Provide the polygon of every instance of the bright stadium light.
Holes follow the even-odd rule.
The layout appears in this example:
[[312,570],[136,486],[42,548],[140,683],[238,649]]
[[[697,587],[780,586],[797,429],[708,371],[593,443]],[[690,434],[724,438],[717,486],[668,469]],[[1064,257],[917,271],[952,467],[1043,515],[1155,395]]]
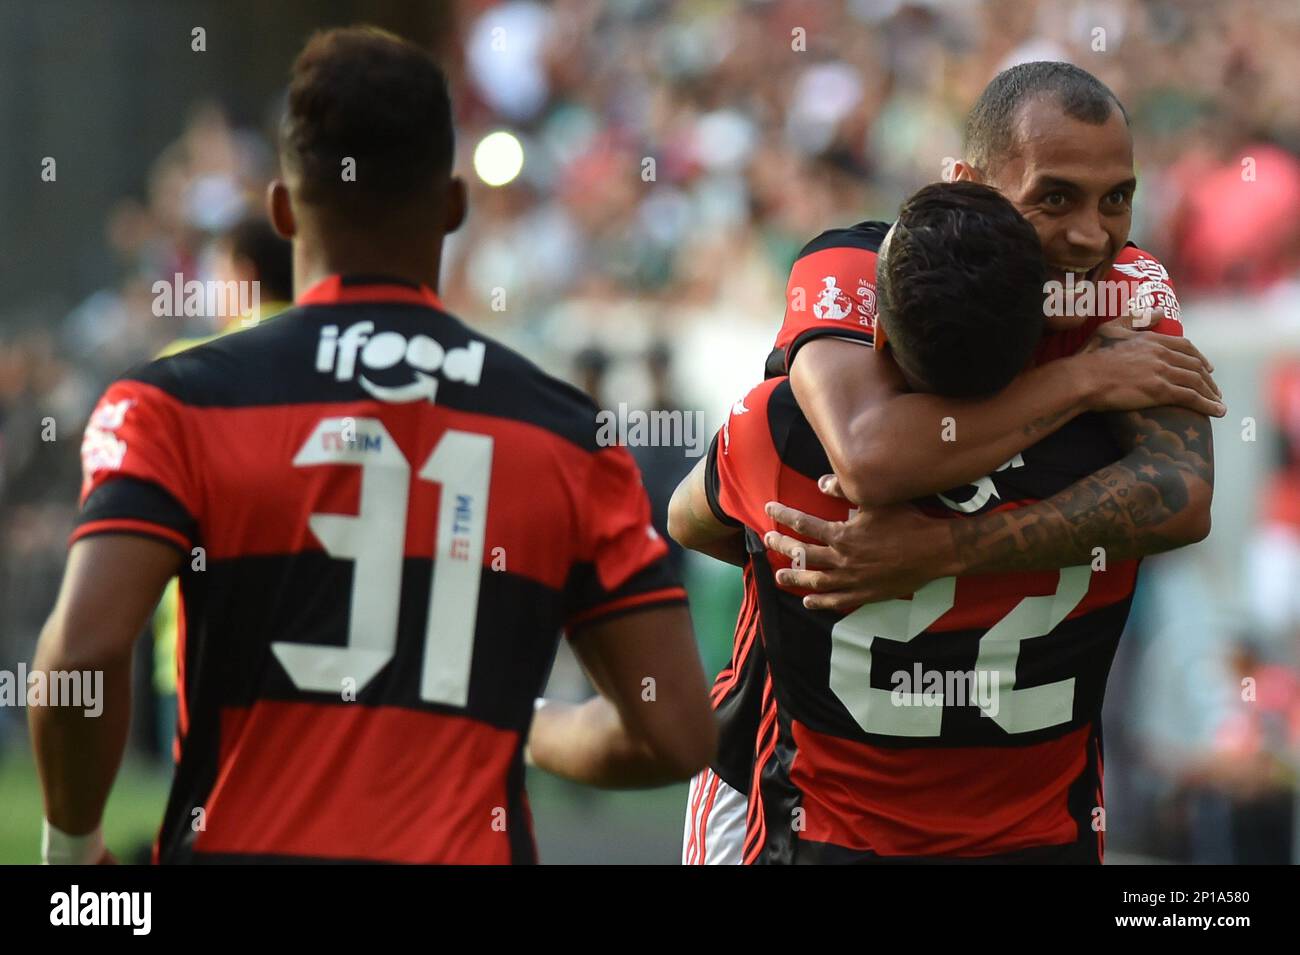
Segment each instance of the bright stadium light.
[[481,139],[474,152],[473,163],[475,171],[481,180],[488,185],[495,187],[504,185],[515,179],[521,171],[524,160],[523,147],[516,136],[506,131],[496,131]]

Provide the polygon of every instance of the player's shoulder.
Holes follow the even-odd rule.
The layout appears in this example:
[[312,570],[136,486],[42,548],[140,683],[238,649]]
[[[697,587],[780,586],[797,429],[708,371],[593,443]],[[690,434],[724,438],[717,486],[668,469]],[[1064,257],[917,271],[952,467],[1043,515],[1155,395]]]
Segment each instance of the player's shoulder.
[[290,370],[284,361],[283,348],[272,347],[272,343],[284,340],[286,332],[298,331],[282,320],[296,309],[291,309],[270,321],[222,335],[174,343],[153,359],[134,366],[118,378],[116,384],[122,387],[152,389],[183,405],[201,406],[244,403],[249,395],[256,392],[258,383],[284,382],[284,375]]
[[788,376],[783,375],[766,379],[753,387],[732,405],[729,413],[732,417],[749,414],[756,414],[761,417],[766,417],[775,397],[782,393],[791,393]]
[[1120,252],[1107,275],[1108,281],[1124,283],[1127,288],[1130,309],[1162,308],[1167,319],[1178,322],[1180,315],[1180,308],[1172,280],[1166,267],[1154,254],[1129,241]]
[[[392,336],[394,357],[400,350],[404,356],[385,363],[395,367],[367,375],[367,379],[395,373],[394,386],[403,390],[413,387],[407,382],[415,371],[417,379],[436,379],[436,403],[443,407],[532,425],[587,452],[599,450],[599,411],[594,400],[583,391],[549,373],[515,349],[441,308],[384,306],[385,311],[372,314],[377,326],[383,323],[383,331],[374,330],[356,359],[363,366],[368,360],[367,350],[380,338]],[[321,326],[319,319],[306,323],[315,329]],[[348,330],[337,331],[341,343]],[[373,397],[375,391],[372,383],[367,389]]]
[[[1154,274],[1162,274],[1168,279],[1168,272],[1155,254],[1141,247],[1134,242],[1128,241],[1117,256],[1112,270],[1128,275],[1133,274],[1133,268],[1138,267],[1148,270]],[[1120,269],[1121,265],[1127,267],[1128,271]]]
[[890,223],[876,220],[865,220],[847,227],[839,227],[826,230],[805,244],[797,256],[800,259],[825,250],[839,248],[857,249],[874,254],[878,252],[881,244],[890,227]]
[[732,404],[728,414],[725,438],[730,438],[731,433],[740,433],[746,436],[763,436],[765,445],[769,438],[775,447],[783,443],[783,438],[802,417],[787,375],[765,379]]
[[549,373],[514,348],[452,319],[486,346],[483,380],[491,386],[479,398],[483,410],[534,424],[587,451],[597,451],[602,445],[597,436],[600,428],[601,412],[593,398],[577,387]]
[[343,305],[309,305],[292,307],[271,320],[138,366],[118,380],[156,389],[182,405],[202,407],[242,407],[373,399],[398,405],[427,400],[440,407],[533,424],[585,450],[597,449],[597,410],[593,401],[578,389],[550,375],[514,349],[441,310],[398,304],[351,303]]
[[798,404],[788,377],[766,379],[733,405],[722,435],[722,451],[730,456],[740,458],[743,464],[768,472],[781,468],[788,468],[814,480],[830,471],[830,465],[813,429]]

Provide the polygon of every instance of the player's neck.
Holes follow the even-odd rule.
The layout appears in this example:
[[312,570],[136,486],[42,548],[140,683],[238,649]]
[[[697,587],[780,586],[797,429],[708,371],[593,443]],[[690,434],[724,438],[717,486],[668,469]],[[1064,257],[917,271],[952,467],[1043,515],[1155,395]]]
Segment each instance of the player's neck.
[[407,243],[395,248],[391,243],[383,247],[362,237],[343,236],[333,237],[327,242],[301,235],[294,241],[294,298],[331,275],[353,275],[384,276],[426,286],[437,292],[438,287],[442,241],[441,235],[423,243]]

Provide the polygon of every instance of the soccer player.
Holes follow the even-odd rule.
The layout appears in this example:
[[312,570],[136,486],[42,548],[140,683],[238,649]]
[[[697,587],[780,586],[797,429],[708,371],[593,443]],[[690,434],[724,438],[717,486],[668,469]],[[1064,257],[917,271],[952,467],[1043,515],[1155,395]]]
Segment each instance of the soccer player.
[[[1101,858],[1095,811],[1100,808],[1100,710],[1105,678],[1126,617],[1137,565],[1116,555],[1100,574],[1085,563],[1056,572],[972,577],[960,566],[903,600],[874,601],[847,615],[808,610],[772,570],[790,566],[764,553],[768,502],[780,497],[825,520],[846,520],[850,502],[822,494],[816,482],[830,464],[793,395],[788,377],[771,378],[737,403],[703,466],[696,469],[673,500],[674,536],[726,540],[729,526],[744,525],[767,668],[755,807],[762,862],[824,862],[964,858],[992,861],[1083,862]],[[925,187],[907,202],[881,246],[877,274],[879,325],[911,389],[947,397],[977,397],[1002,388],[1029,361],[1042,336],[1042,267],[1034,231],[997,191],[961,181]],[[1048,497],[1115,458],[1114,442],[1098,420],[1085,418],[1023,452],[965,499],[939,494],[919,505],[933,515],[927,547],[948,527],[941,515],[1009,508]],[[929,333],[937,313],[946,315],[944,334]]]
[[109,387],[86,429],[81,513],[60,595],[36,651],[38,670],[103,670],[106,700],[100,720],[67,709],[35,708],[31,727],[45,799],[47,861],[89,862],[105,858],[99,822],[122,753],[129,709],[131,646],[171,575],[181,574],[182,620],[179,762],[154,856],[161,862],[292,860],[483,863],[529,862],[536,856],[523,780],[523,746],[562,628],[605,696],[561,716],[571,734],[547,746],[545,759],[573,776],[612,785],[688,777],[712,757],[715,730],[682,591],[671,572],[634,464],[624,449],[597,445],[595,408],[587,398],[446,313],[436,293],[442,242],[466,214],[464,184],[452,175],[452,125],[444,74],[425,52],[388,34],[363,28],[316,34],[295,61],[281,146],[282,174],[268,194],[271,220],[292,243],[296,307],[268,322],[144,366]]
[[[789,281],[786,316],[768,374],[790,373],[790,386],[849,498],[866,506],[844,525],[807,521],[790,507],[776,511],[783,525],[832,537],[835,551],[777,534],[771,543],[788,558],[798,553],[807,568],[785,572],[794,585],[826,592],[807,597],[810,607],[844,610],[884,597],[900,596],[945,573],[944,554],[924,551],[934,540],[916,531],[914,510],[887,506],[978,480],[975,488],[949,493],[969,513],[1002,505],[990,473],[1085,411],[1105,411],[1119,443],[1108,466],[1042,504],[951,525],[944,532],[960,533],[963,556],[990,571],[1051,568],[1090,558],[1097,546],[1116,557],[1138,557],[1199,539],[1207,532],[1213,467],[1207,416],[1225,413],[1202,356],[1184,340],[1160,335],[1134,335],[1117,327],[1124,311],[1156,310],[1156,331],[1179,336],[1177,301],[1166,271],[1152,256],[1127,242],[1135,182],[1127,117],[1115,96],[1091,75],[1065,63],[1030,63],[1002,72],[989,84],[967,120],[965,156],[953,171],[958,180],[984,181],[1001,191],[1035,227],[1053,279],[1060,280],[1067,268],[1082,275],[1079,288],[1101,275],[1123,293],[1065,313],[1051,315],[1030,369],[992,398],[955,400],[911,390],[890,349],[870,350],[877,312],[876,251],[888,225],[874,222],[824,233],[804,248]],[[762,812],[747,798],[756,783],[753,756],[756,738],[770,757],[777,732],[774,711],[764,700],[766,664],[749,598],[737,626],[732,663],[715,680],[714,701],[722,722],[719,759],[693,782],[684,837],[683,861],[753,862],[761,851]],[[736,559],[735,537],[691,546]],[[929,318],[938,334],[950,319],[940,313]]]

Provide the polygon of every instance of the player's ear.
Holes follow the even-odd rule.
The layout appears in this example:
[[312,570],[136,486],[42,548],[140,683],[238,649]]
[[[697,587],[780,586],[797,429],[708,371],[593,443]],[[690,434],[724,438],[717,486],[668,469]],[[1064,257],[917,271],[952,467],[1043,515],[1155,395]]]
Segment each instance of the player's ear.
[[979,170],[965,160],[958,160],[953,164],[950,182],[967,181],[979,183],[983,182],[982,176]]
[[458,176],[452,176],[449,181],[446,196],[446,215],[444,221],[444,233],[449,234],[459,229],[466,219],[468,202],[466,186],[463,179]]
[[291,240],[296,234],[296,221],[290,200],[288,187],[283,180],[277,178],[270,183],[267,190],[267,209],[268,217],[275,231],[284,239]]

